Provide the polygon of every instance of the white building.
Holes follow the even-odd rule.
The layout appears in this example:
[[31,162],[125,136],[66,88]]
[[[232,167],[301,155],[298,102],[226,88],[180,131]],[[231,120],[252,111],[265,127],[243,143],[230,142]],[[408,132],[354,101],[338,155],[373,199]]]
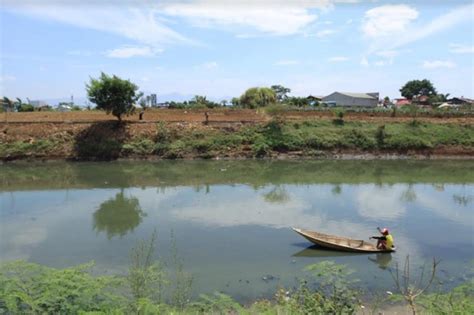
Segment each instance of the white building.
[[339,92],[335,92],[331,94],[322,98],[322,102],[331,104],[335,104],[337,106],[363,107],[376,107],[379,101],[379,92],[369,93],[359,93]]

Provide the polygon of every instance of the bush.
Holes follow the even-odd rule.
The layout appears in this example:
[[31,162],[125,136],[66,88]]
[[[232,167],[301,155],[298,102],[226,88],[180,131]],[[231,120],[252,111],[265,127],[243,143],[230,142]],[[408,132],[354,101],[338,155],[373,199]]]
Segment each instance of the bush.
[[155,143],[152,141],[148,139],[140,139],[133,142],[128,143],[124,144],[122,148],[122,152],[125,154],[146,155],[152,154],[155,148]]
[[30,104],[22,104],[18,106],[17,109],[18,112],[33,112],[34,110],[34,106]]
[[14,314],[76,314],[82,311],[106,311],[119,308],[125,304],[125,298],[112,293],[122,282],[113,277],[92,277],[88,271],[93,267],[91,263],[61,270],[54,269],[22,261],[14,261],[0,266],[0,302],[0,314],[5,310]]
[[352,129],[347,132],[345,138],[346,136],[347,145],[353,147],[363,149],[370,149],[374,147],[375,146],[375,142],[373,138],[368,137],[365,133],[357,129]]
[[385,125],[381,125],[379,126],[378,126],[376,131],[375,136],[377,143],[377,144],[381,149],[384,145],[386,136],[385,128]]

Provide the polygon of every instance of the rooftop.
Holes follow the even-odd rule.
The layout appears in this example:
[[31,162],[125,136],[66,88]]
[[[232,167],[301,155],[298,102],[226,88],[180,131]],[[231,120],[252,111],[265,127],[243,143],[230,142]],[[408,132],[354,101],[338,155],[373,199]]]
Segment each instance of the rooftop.
[[336,92],[344,95],[356,98],[377,99],[376,98],[372,96],[367,94],[368,93],[361,93],[343,92]]

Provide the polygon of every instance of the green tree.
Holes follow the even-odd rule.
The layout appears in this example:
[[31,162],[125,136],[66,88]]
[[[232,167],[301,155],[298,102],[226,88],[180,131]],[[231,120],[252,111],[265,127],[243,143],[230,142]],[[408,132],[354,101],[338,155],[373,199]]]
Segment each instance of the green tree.
[[281,102],[287,99],[288,97],[288,95],[287,94],[291,92],[291,89],[285,87],[281,85],[272,85],[271,88],[275,93],[278,102]]
[[234,106],[240,106],[240,98],[236,97],[233,97],[231,100],[231,104]]
[[310,106],[310,101],[308,98],[304,97],[289,97],[285,99],[285,103],[291,106],[301,107]]
[[433,85],[429,80],[425,79],[421,80],[412,80],[407,82],[400,90],[402,96],[407,98],[411,100],[415,97],[424,96],[432,96],[437,95],[437,92]]
[[248,89],[240,98],[240,104],[245,108],[249,108],[253,109],[266,106],[272,104],[276,102],[276,96],[275,91],[270,88],[266,87],[254,87]]
[[98,79],[91,78],[89,84],[86,84],[86,88],[89,100],[97,105],[97,108],[105,110],[107,114],[111,113],[121,121],[121,117],[125,114],[128,115],[133,112],[134,108],[133,104],[137,102],[143,94],[137,92],[139,87],[128,80],[124,80],[114,75],[113,76],[109,76],[102,72],[101,75]]

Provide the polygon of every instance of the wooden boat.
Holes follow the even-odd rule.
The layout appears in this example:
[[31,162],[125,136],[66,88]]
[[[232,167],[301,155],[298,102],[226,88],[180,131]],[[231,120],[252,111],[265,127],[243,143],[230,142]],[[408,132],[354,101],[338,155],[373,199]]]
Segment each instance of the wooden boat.
[[368,253],[389,252],[394,252],[396,248],[383,250],[381,249],[377,249],[376,245],[366,241],[362,240],[358,240],[342,237],[330,235],[312,231],[295,228],[293,230],[307,239],[318,246],[335,250],[351,252],[364,252]]

